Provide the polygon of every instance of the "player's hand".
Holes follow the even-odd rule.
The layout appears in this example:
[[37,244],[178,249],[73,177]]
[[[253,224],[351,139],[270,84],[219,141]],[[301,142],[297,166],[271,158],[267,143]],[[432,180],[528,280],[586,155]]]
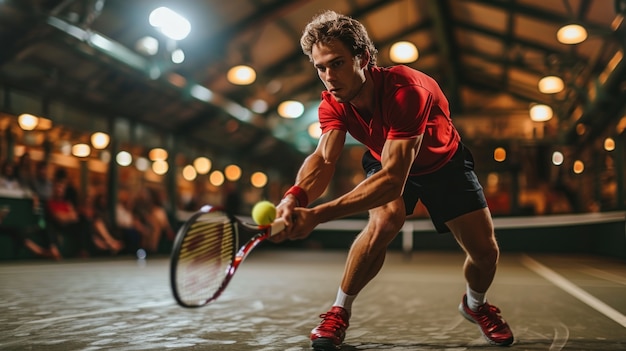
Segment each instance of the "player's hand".
[[314,214],[314,210],[309,208],[297,207],[292,210],[290,216],[291,225],[288,226],[281,232],[272,236],[269,240],[278,243],[287,240],[297,240],[306,238],[319,223]]
[[297,203],[293,195],[289,195],[282,199],[280,203],[276,207],[276,220],[280,219],[284,222],[285,228],[281,232],[276,234],[269,238],[270,241],[278,243],[287,240],[290,236],[290,231],[293,225],[293,212],[296,207]]
[[292,219],[293,217],[293,223],[288,234],[288,238],[291,240],[303,239],[309,236],[311,233],[319,223],[318,219],[315,215],[315,208],[299,208],[294,208]]
[[293,212],[297,205],[297,201],[293,195],[289,195],[284,198],[281,201],[276,207],[276,218],[282,218],[285,223],[286,227],[290,227],[293,222]]

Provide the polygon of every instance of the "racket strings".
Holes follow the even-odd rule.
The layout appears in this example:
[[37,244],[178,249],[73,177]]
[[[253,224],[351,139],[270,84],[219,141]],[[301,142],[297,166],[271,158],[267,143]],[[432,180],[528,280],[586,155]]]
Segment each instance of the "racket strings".
[[190,227],[181,246],[177,271],[177,288],[180,299],[188,305],[203,305],[217,293],[227,275],[235,254],[236,240],[234,231],[230,219],[222,213],[211,213],[202,214]]

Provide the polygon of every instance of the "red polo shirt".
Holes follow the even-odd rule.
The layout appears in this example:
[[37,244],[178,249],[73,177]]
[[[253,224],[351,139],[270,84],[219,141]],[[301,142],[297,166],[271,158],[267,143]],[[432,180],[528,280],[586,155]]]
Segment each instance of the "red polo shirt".
[[368,147],[374,157],[379,160],[384,144],[386,140],[415,138],[424,133],[421,147],[410,171],[410,175],[420,175],[434,172],[447,163],[453,156],[457,148],[460,137],[451,120],[447,99],[435,80],[423,73],[405,66],[400,65],[388,68],[374,67],[369,68],[376,92],[375,111],[368,124],[349,103],[338,103],[328,91],[322,92],[322,101],[319,107],[319,119],[323,133],[335,129],[348,132],[357,140]]

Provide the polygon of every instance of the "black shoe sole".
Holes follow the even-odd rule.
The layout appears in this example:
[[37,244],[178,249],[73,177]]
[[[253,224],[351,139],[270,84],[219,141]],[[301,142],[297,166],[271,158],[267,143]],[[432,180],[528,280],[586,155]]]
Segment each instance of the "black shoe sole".
[[312,349],[315,351],[332,351],[339,350],[340,346],[335,345],[332,341],[331,339],[325,338],[318,338],[312,341]]

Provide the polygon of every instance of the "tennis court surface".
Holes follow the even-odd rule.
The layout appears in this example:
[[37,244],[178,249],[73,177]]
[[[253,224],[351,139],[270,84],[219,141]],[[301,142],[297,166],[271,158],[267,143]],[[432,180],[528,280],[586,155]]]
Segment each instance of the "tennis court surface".
[[[165,256],[138,261],[128,258],[65,261],[58,263],[42,262],[9,262],[0,264],[0,350],[256,350],[309,350],[308,332],[319,322],[318,315],[326,311],[334,299],[346,255],[344,251],[267,250],[260,248],[243,263],[229,287],[219,300],[203,308],[187,309],[177,306],[170,292],[168,273],[170,259]],[[516,342],[510,350],[626,350],[626,263],[621,260],[593,256],[505,253],[501,257],[498,274],[488,296],[490,301],[500,307],[516,336]],[[464,289],[462,270],[463,255],[459,252],[416,251],[409,257],[400,252],[390,252],[383,270],[356,300],[344,350],[481,350],[502,348],[488,345],[474,325],[464,320],[456,310]]]

